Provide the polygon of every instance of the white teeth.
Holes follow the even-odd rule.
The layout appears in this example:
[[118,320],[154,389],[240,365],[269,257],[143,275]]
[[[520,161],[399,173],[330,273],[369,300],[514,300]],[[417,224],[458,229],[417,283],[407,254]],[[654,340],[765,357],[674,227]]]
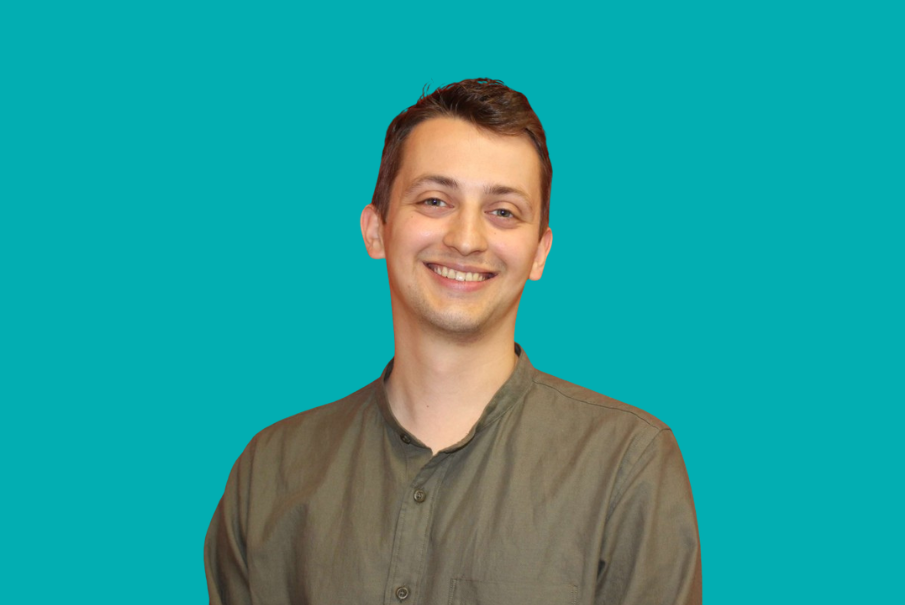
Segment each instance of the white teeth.
[[487,278],[485,274],[468,272],[461,272],[438,265],[433,267],[434,272],[444,277],[458,281],[472,282],[477,281],[485,281]]

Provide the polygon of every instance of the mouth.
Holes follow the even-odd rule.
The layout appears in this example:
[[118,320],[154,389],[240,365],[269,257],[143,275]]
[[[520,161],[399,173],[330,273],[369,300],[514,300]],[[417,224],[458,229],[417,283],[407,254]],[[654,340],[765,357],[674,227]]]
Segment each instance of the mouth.
[[480,282],[489,280],[496,276],[496,273],[490,272],[468,271],[459,271],[443,265],[432,263],[425,263],[428,268],[438,275],[444,278],[455,281],[464,282]]

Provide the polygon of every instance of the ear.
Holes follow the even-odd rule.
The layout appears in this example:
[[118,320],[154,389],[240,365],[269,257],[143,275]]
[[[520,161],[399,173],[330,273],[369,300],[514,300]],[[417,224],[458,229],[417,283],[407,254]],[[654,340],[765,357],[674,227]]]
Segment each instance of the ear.
[[540,239],[531,271],[529,275],[529,280],[539,280],[542,275],[546,260],[552,245],[552,231],[548,226]]
[[378,259],[385,258],[385,251],[383,241],[383,221],[377,209],[373,204],[369,204],[363,209],[361,217],[361,229],[364,242],[368,253],[371,258]]

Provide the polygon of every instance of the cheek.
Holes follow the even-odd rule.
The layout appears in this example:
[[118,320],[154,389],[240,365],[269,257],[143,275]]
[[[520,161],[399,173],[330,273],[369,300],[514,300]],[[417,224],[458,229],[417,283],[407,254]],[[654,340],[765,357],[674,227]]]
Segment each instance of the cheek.
[[527,273],[532,267],[537,247],[537,243],[526,239],[524,240],[503,241],[494,246],[494,253],[511,271]]
[[407,249],[414,250],[422,249],[442,240],[442,228],[438,221],[432,221],[416,216],[407,219],[400,224],[397,236]]
[[439,240],[440,236],[436,225],[430,221],[420,220],[416,217],[408,217],[395,223],[395,228],[387,232],[388,253],[393,256],[402,257],[415,255],[429,248]]

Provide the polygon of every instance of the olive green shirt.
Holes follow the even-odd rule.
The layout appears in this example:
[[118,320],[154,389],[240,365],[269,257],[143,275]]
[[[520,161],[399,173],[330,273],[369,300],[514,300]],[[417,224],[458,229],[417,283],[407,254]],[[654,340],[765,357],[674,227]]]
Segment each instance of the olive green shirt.
[[701,566],[698,533],[691,492],[681,454],[669,427],[638,409],[535,370],[519,347],[515,372],[491,400],[478,422],[463,440],[435,455],[397,422],[386,399],[385,380],[393,368],[391,361],[380,379],[340,401],[290,417],[258,433],[234,465],[205,541],[205,564],[211,604],[416,605],[692,604],[701,602]]

